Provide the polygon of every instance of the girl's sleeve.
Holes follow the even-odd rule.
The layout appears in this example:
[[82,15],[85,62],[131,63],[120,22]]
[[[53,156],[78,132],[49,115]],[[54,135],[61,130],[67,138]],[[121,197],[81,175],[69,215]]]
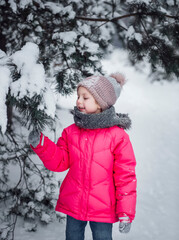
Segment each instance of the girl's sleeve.
[[127,215],[130,219],[131,223],[135,216],[136,206],[136,183],[137,183],[135,171],[136,162],[132,146],[128,136],[124,131],[124,136],[119,140],[115,147],[113,152],[114,154],[114,180],[116,192],[116,212],[119,218]]
[[63,130],[62,135],[58,140],[57,144],[56,144],[47,137],[45,136],[41,133],[40,142],[35,149],[31,144],[31,147],[33,150],[39,157],[42,161],[45,167],[50,170],[52,171],[59,172],[67,170],[69,167],[69,160],[67,134],[65,128],[64,131]]

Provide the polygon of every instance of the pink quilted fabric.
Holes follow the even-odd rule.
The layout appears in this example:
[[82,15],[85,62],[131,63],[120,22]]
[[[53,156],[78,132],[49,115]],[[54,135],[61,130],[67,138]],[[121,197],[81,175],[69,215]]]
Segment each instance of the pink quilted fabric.
[[56,211],[62,212],[71,216],[79,220],[89,221],[106,222],[112,223],[119,221],[119,217],[125,214],[129,217],[131,222],[135,217],[136,199],[136,182],[135,167],[136,163],[132,145],[126,132],[122,129],[116,126],[102,129],[83,129],[78,127],[74,124],[73,124],[65,129],[64,130],[56,145],[45,136],[43,146],[40,144],[35,148],[31,147],[38,155],[43,162],[46,168],[52,171],[60,172],[69,169],[67,175],[60,188],[60,192],[56,207]]

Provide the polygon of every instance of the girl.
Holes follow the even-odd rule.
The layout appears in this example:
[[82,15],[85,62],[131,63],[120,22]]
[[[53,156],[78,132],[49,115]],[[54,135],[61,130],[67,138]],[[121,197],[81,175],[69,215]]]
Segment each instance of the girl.
[[125,80],[121,74],[117,73],[109,76],[92,76],[85,79],[78,84],[77,89],[78,98],[73,113],[75,123],[64,129],[61,136],[56,144],[41,133],[32,131],[29,136],[29,143],[36,154],[40,157],[46,168],[52,171],[60,172],[69,169],[68,173],[63,182],[60,188],[60,192],[56,207],[56,211],[67,214],[66,235],[66,240],[83,240],[85,228],[88,220],[89,222],[94,240],[112,240],[112,223],[120,221],[119,227],[119,231],[123,233],[130,232],[131,223],[135,216],[136,198],[136,182],[135,167],[136,163],[134,154],[131,143],[127,134],[124,130],[130,128],[131,121],[127,115],[123,114],[116,114],[113,106],[119,96]]

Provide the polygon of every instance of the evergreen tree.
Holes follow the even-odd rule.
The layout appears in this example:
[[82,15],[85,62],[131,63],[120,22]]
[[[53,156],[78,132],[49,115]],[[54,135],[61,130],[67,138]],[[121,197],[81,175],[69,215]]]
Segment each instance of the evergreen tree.
[[[57,1],[33,0],[29,1],[17,0],[0,0],[0,109],[1,113],[0,126],[0,204],[1,208],[0,221],[2,222],[0,231],[2,239],[13,239],[15,226],[18,216],[23,217],[28,230],[35,231],[39,220],[47,223],[54,218],[54,202],[58,183],[53,173],[46,170],[36,161],[27,143],[28,132],[34,128],[42,131],[47,125],[55,135],[55,124],[57,120],[57,107],[55,103],[55,91],[61,94],[71,94],[81,79],[94,73],[102,73],[100,59],[107,53],[111,52],[113,40],[118,39],[119,45],[129,51],[129,59],[133,65],[146,59],[151,65],[151,70],[157,81],[164,77],[168,80],[172,79],[174,75],[178,78],[179,74],[179,58],[178,54],[179,40],[179,26],[178,1],[174,0],[153,1],[145,0],[120,0],[100,1],[90,0],[83,1],[75,0],[63,0]],[[12,170],[19,173],[16,179],[12,181]]]

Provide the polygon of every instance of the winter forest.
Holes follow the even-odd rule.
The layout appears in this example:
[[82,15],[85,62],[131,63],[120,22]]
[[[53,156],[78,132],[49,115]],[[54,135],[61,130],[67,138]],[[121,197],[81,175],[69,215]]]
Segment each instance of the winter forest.
[[[179,163],[177,157],[179,153],[178,143],[179,139],[179,23],[179,4],[178,0],[87,0],[83,1],[77,0],[0,0],[0,240],[28,240],[32,239],[57,240],[65,240],[65,226],[66,216],[54,211],[61,183],[67,172],[57,173],[47,170],[31,149],[28,142],[28,135],[34,129],[41,131],[56,143],[63,129],[74,122],[70,111],[75,106],[76,96],[76,87],[79,81],[93,74],[109,74],[113,72],[122,72],[128,80],[120,97],[115,106],[118,112],[129,114],[132,120],[132,127],[128,132],[135,151],[137,163],[136,173],[138,181],[137,190],[137,204],[136,217],[132,225],[131,232],[125,235],[119,233],[117,222],[113,226],[113,240],[121,239],[136,240],[177,240],[179,235],[178,220],[179,204],[179,190],[178,179]],[[88,225],[85,234],[87,240],[92,239],[91,232]]]

